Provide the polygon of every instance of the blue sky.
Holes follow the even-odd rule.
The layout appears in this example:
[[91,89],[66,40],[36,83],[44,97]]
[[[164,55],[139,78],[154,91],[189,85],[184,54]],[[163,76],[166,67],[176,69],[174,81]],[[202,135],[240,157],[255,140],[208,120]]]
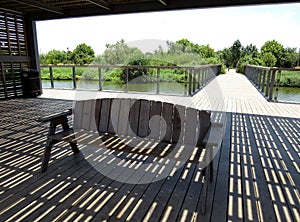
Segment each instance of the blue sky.
[[195,43],[202,45],[208,44],[216,50],[231,46],[236,39],[239,39],[244,46],[251,43],[255,44],[259,49],[265,41],[275,39],[285,46],[300,48],[300,4],[279,4],[273,5],[215,8],[211,9],[201,9],[146,13],[103,16],[69,19],[45,21],[37,22],[37,26],[39,50],[42,54],[52,49],[65,50],[69,49],[73,50],[78,44],[83,42],[93,47],[97,55],[103,52],[107,43],[112,44],[119,40],[124,39],[129,45],[139,47],[144,51],[151,51],[166,40],[175,41],[182,38],[186,38]]

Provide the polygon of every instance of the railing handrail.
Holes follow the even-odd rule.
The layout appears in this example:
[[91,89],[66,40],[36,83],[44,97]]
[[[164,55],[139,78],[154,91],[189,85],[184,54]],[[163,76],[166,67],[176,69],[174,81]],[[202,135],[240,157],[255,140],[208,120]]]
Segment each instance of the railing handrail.
[[251,65],[249,64],[244,66],[248,67],[259,68],[259,69],[264,70],[269,70],[273,71],[271,70],[280,71],[300,71],[300,68],[291,68],[275,67],[269,67],[261,66]]
[[221,64],[210,64],[206,65],[190,66],[170,66],[152,65],[99,65],[94,64],[84,65],[69,64],[59,65],[55,65],[50,64],[46,65],[40,65],[41,68],[54,67],[62,67],[69,68],[76,67],[95,68],[99,68],[97,67],[104,68],[149,68],[158,69],[156,68],[174,69],[179,68],[188,69],[203,68],[207,68],[221,66]]

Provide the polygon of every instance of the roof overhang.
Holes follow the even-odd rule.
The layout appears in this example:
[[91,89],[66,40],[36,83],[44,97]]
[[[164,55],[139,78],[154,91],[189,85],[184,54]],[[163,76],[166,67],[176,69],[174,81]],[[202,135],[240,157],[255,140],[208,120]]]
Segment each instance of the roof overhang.
[[205,8],[234,6],[255,5],[268,4],[291,3],[299,3],[299,0],[291,0],[287,1],[277,0],[67,0],[63,1],[51,0],[1,0],[0,10],[21,14],[34,20],[44,20],[64,18],[80,17],[102,15],[145,12],[187,9]]

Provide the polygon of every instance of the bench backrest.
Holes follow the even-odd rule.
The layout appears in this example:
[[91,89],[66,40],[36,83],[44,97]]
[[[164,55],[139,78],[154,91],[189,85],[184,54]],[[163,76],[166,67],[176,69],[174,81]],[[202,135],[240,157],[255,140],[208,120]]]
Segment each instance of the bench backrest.
[[206,111],[202,111],[192,108],[159,101],[152,101],[141,99],[107,98],[93,100],[77,101],[74,107],[74,129],[81,130],[81,129],[95,131],[103,133],[115,134],[125,136],[148,138],[165,142],[195,145],[202,145],[203,139],[211,125],[210,118],[210,113]]

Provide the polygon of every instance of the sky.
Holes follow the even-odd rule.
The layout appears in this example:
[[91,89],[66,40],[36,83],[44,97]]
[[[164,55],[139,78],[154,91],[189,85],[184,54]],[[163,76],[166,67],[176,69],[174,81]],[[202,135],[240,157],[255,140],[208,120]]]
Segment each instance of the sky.
[[139,13],[133,14],[113,15],[44,21],[37,22],[37,33],[39,49],[39,53],[46,53],[53,49],[71,51],[80,43],[85,43],[93,48],[97,55],[103,53],[107,44],[114,44],[123,38],[129,46],[139,47],[142,51],[152,51],[160,45],[165,46],[165,41],[175,41],[185,38],[200,45],[209,45],[216,50],[221,50],[232,45],[235,40],[239,39],[244,47],[251,43],[260,48],[266,41],[274,39],[279,42],[285,47],[291,47],[299,49],[300,45],[300,3],[298,4],[285,4],[254,6],[230,7],[159,12]]

